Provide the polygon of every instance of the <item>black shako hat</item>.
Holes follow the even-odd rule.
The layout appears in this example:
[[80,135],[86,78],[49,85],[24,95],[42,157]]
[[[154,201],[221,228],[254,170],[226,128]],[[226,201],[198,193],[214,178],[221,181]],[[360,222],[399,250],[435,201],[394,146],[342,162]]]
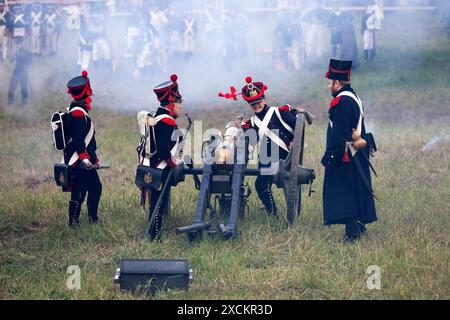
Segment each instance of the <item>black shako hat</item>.
[[177,80],[178,80],[178,76],[174,74],[170,77],[170,81],[161,84],[154,88],[154,91],[160,103],[160,105],[164,107],[170,105],[171,103],[184,101],[179,91]]
[[88,76],[88,72],[87,71],[83,71],[81,76],[76,77],[72,79],[67,83],[68,91],[67,93],[71,95],[72,96],[74,100],[79,100],[83,99],[88,98],[92,95],[92,90]]
[[250,76],[246,78],[247,85],[245,85],[242,89],[242,95],[243,99],[247,101],[250,105],[258,103],[265,99],[265,91],[269,88],[262,82],[253,82],[252,76],[251,78]]
[[350,78],[352,70],[352,61],[343,61],[332,59],[331,58],[329,66],[328,71],[324,77],[332,80],[349,81],[350,81]]

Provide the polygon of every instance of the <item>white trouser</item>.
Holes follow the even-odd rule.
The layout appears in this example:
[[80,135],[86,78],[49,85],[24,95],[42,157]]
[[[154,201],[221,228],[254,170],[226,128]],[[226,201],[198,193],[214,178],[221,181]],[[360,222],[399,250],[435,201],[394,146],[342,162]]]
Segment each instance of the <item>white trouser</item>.
[[132,55],[133,53],[136,38],[140,35],[140,30],[137,28],[133,27],[129,27],[127,33],[127,53],[128,55]]
[[364,32],[363,38],[364,40],[364,50],[371,50],[375,49],[375,30],[371,30],[367,29]]
[[183,48],[185,52],[193,52],[195,48],[195,40],[193,35],[185,35],[183,41]]
[[8,47],[8,38],[5,34],[6,26],[0,26],[0,46],[1,56],[2,54],[0,61],[1,59],[5,60],[7,59]]
[[93,44],[93,54],[92,52],[93,57],[93,61],[104,60],[111,60],[111,54],[109,46],[106,40],[101,38],[101,39],[96,40]]
[[78,65],[81,67],[82,70],[87,70],[89,67],[91,55],[92,51],[88,50],[81,50],[80,48],[79,53]]
[[48,53],[55,54],[57,51],[57,35],[56,28],[49,28],[48,26],[46,34],[45,43],[46,49]]
[[31,53],[36,54],[40,54],[41,50],[40,45],[41,47],[40,38],[40,26],[33,26],[31,27],[30,42],[30,49]]
[[151,44],[146,44],[143,49],[143,50],[139,56],[138,55],[137,63],[137,67],[141,69],[148,66],[152,64],[152,55]]

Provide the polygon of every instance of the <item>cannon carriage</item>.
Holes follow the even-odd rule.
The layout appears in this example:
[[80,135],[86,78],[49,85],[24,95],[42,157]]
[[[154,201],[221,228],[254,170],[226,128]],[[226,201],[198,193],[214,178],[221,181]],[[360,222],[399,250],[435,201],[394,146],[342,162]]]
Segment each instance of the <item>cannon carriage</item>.
[[[201,238],[206,234],[224,239],[229,239],[238,236],[238,223],[244,220],[245,212],[248,208],[248,201],[252,190],[245,181],[245,177],[256,176],[267,173],[249,166],[249,139],[235,123],[231,122],[226,127],[225,135],[220,133],[211,137],[202,146],[203,167],[194,167],[191,160],[186,157],[184,163],[172,168],[166,183],[163,187],[162,193],[169,192],[171,187],[185,181],[187,175],[192,175],[199,194],[192,224],[174,229],[177,234],[186,234],[190,242]],[[301,211],[302,201],[302,185],[310,185],[309,195],[312,191],[311,187],[315,177],[315,170],[303,167],[303,159],[306,124],[312,124],[312,116],[304,110],[293,110],[296,114],[297,121],[293,141],[287,158],[276,163],[277,169],[273,171],[273,181],[276,186],[283,190],[287,208],[286,219],[290,227],[294,225]],[[147,232],[153,228],[153,213],[148,226]],[[215,227],[209,220],[215,218],[219,220]],[[191,122],[188,116],[189,124],[189,130]]]

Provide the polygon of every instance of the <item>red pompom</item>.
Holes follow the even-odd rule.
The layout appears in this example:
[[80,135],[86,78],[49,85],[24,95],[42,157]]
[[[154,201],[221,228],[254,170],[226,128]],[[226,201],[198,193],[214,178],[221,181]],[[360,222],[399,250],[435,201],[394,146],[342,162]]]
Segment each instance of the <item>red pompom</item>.
[[83,71],[82,74],[83,77],[87,77],[88,76],[88,72],[87,71]]
[[225,98],[228,99],[232,98],[231,97],[231,94],[227,93],[226,95],[225,93]]
[[173,74],[173,76],[172,74],[170,78],[172,82],[176,82],[178,80],[178,76],[175,74]]
[[247,78],[245,79],[247,83],[250,83],[248,84],[252,83],[253,80],[252,77],[248,76],[249,77],[245,77]]

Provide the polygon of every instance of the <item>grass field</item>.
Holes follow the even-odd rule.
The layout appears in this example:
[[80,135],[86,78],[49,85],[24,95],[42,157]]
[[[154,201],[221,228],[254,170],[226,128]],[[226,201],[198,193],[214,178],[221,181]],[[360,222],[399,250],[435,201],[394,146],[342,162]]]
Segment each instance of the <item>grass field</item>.
[[[330,98],[323,77],[323,68],[306,71],[294,79],[296,88],[278,95],[282,86],[272,78],[270,102],[300,104],[316,115],[316,122],[307,129],[305,165],[315,169],[318,177],[315,183],[317,193],[310,198],[304,197],[303,211],[295,228],[286,229],[264,214],[254,192],[251,198],[249,214],[239,226],[241,237],[228,242],[207,239],[190,245],[184,236],[175,236],[173,228],[191,223],[197,197],[191,177],[172,191],[172,213],[166,223],[161,243],[150,243],[143,238],[147,215],[138,207],[139,193],[134,184],[135,148],[139,137],[134,113],[123,113],[103,108],[93,109],[92,116],[97,126],[99,150],[105,160],[112,164],[112,170],[100,172],[104,188],[100,209],[101,224],[92,227],[86,223],[86,211],[82,211],[82,227],[76,231],[67,229],[67,195],[57,190],[52,179],[52,165],[61,157],[52,148],[48,117],[68,98],[62,95],[40,98],[25,117],[16,112],[0,111],[0,299],[132,299],[137,298],[122,293],[111,280],[121,258],[188,258],[196,278],[187,292],[170,292],[154,297],[161,299],[450,299],[449,257],[450,202],[450,91],[450,42],[434,18],[427,16],[416,17],[398,16],[387,18],[378,39],[379,53],[377,62],[365,65],[353,75],[353,85],[366,103],[368,127],[374,132],[380,149],[373,163],[381,176],[374,180],[374,186],[382,202],[377,204],[379,221],[369,226],[369,237],[352,246],[341,243],[343,228],[338,226],[327,228],[323,226],[321,186],[323,175],[320,159],[325,147],[326,113]],[[193,119],[204,120],[203,127],[221,128],[239,113],[218,109],[202,111],[195,105],[186,105]],[[67,269],[71,264],[81,267],[81,290],[70,291],[66,287]],[[366,271],[371,264],[381,267],[381,290],[367,290]],[[283,212],[282,193],[276,190],[277,201]],[[4,95],[7,77],[1,76],[0,87]]]

